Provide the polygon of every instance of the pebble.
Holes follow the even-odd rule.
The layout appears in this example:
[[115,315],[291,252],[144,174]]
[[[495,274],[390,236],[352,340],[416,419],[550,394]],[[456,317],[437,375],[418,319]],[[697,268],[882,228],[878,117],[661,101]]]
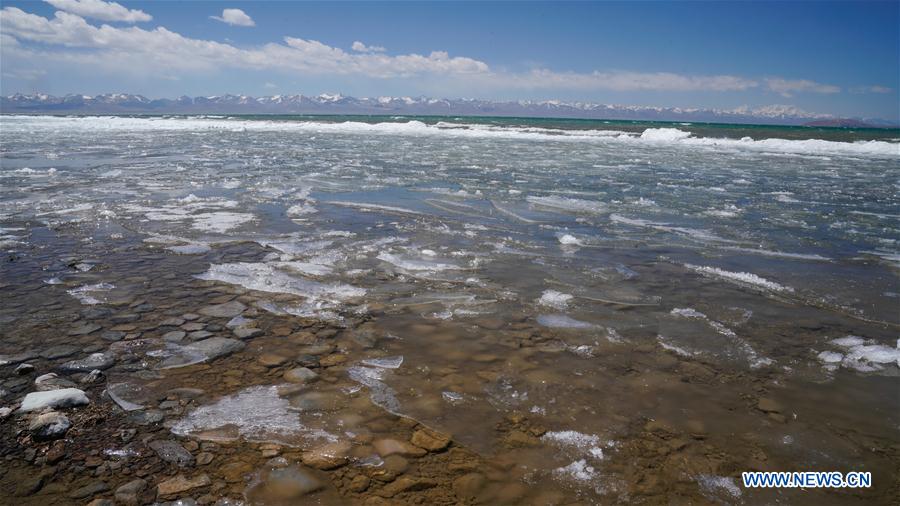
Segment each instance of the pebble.
[[125,333],[120,331],[113,331],[112,330],[101,333],[101,338],[107,341],[112,342],[116,342],[121,340],[125,337]]
[[192,341],[197,341],[208,338],[213,335],[211,332],[204,330],[200,330],[198,331],[194,331],[187,334],[188,339]]
[[298,367],[293,369],[286,371],[283,376],[286,381],[294,383],[310,383],[319,379],[319,375],[306,367]]
[[257,359],[260,364],[266,367],[276,367],[280,366],[284,364],[288,361],[288,358],[274,353],[263,353]]
[[251,503],[276,503],[294,501],[305,495],[323,488],[323,483],[306,470],[296,466],[286,467],[267,470],[262,473],[258,483],[248,488],[246,495]]
[[261,329],[250,327],[238,327],[233,329],[233,334],[237,337],[241,339],[249,339],[257,337],[263,334],[263,332]]
[[95,324],[86,324],[75,328],[69,331],[68,335],[72,336],[76,336],[87,335],[102,329],[102,326]]
[[446,435],[427,429],[419,429],[413,433],[411,440],[412,444],[430,451],[439,451],[444,449],[450,444],[450,437]]
[[301,459],[304,464],[317,469],[324,470],[330,470],[345,465],[348,460],[348,455],[351,449],[350,443],[346,441],[337,441],[339,442],[328,443],[303,453]]
[[102,492],[109,490],[108,485],[104,482],[100,481],[96,481],[72,491],[69,495],[70,498],[75,499],[85,499]]

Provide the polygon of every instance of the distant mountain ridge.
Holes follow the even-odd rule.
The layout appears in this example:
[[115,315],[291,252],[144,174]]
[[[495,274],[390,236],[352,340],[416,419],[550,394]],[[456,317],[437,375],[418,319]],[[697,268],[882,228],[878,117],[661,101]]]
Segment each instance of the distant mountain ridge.
[[[615,105],[584,102],[544,101],[492,101],[476,99],[439,99],[424,97],[390,97],[358,98],[337,94],[303,95],[299,94],[256,97],[244,95],[228,95],[201,97],[184,96],[174,99],[152,99],[136,94],[113,93],[91,96],[70,94],[60,97],[44,94],[16,94],[0,98],[0,112],[7,114],[23,113],[54,114],[319,114],[481,116],[534,117],[588,119],[745,123],[801,125],[817,122],[832,122],[849,121],[831,115],[806,112],[793,106],[775,105],[757,108],[714,109]],[[868,126],[894,126],[887,122],[874,123],[870,120],[852,120]]]

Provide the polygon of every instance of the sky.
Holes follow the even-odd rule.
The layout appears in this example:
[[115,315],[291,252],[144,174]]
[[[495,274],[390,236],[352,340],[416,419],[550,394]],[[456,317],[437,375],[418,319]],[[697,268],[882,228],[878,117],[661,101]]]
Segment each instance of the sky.
[[900,1],[630,2],[359,2],[228,2],[200,1],[106,2],[102,0],[1,1],[0,17],[0,94],[29,93],[67,94],[138,93],[153,98],[231,94],[263,95],[338,93],[354,96],[418,96],[504,100],[557,100],[668,107],[729,109],[744,106],[792,105],[806,111],[848,117],[900,119]]

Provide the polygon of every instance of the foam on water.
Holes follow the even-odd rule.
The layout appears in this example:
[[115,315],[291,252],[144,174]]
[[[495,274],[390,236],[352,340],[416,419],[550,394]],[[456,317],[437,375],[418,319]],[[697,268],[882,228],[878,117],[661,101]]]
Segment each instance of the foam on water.
[[699,266],[685,263],[685,267],[701,274],[726,280],[741,285],[781,292],[794,292],[792,287],[784,286],[751,273],[743,272],[733,272],[709,266]]
[[198,118],[62,117],[10,115],[4,117],[4,129],[11,132],[56,131],[152,131],[156,130],[185,131],[274,131],[289,132],[402,136],[457,137],[475,139],[646,144],[734,151],[755,151],[788,154],[864,156],[900,158],[900,144],[884,141],[839,142],[818,139],[794,140],[772,138],[757,140],[747,137],[740,139],[694,137],[691,132],[673,128],[648,128],[638,136],[624,131],[592,130],[572,130],[537,128],[505,127],[445,123],[436,125],[429,125],[419,121],[371,123],[349,121],[341,123],[313,121],[280,121]]

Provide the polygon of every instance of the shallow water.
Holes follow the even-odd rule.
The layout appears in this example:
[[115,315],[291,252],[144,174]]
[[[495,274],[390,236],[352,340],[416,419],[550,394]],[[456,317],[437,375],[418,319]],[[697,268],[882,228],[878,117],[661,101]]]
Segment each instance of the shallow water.
[[[242,370],[245,359],[270,353],[293,356],[305,345],[329,344],[342,361],[326,368],[332,380],[298,392],[285,387],[279,377],[246,369],[239,382],[205,386],[204,402],[165,422],[175,435],[223,441],[273,441],[302,448],[371,432],[384,413],[407,417],[453,436],[454,444],[476,453],[491,468],[480,502],[584,503],[649,502],[798,503],[887,502],[896,486],[900,424],[898,322],[899,145],[889,132],[801,140],[792,128],[781,138],[743,138],[725,127],[655,126],[638,131],[623,125],[469,121],[349,121],[188,118],[64,118],[3,116],[0,197],[5,301],[0,306],[0,356],[65,343],[71,315],[88,309],[138,307],[143,299],[155,301],[140,322],[198,311],[219,295],[239,296],[251,319],[273,323],[229,358],[210,357],[191,343],[249,325],[216,315],[207,336],[163,336],[178,326],[152,325],[138,337],[110,343],[99,336],[118,324],[108,315],[100,318],[102,330],[77,338],[88,350],[136,356],[107,370],[109,384],[126,383],[130,402],[140,406],[191,382],[171,364]],[[868,491],[762,492],[740,488],[741,470],[872,470],[876,487]],[[276,321],[319,321],[339,329],[335,336],[303,343],[272,333]],[[27,391],[17,386],[1,402],[12,402]],[[266,414],[260,418],[238,408],[250,404]]]

